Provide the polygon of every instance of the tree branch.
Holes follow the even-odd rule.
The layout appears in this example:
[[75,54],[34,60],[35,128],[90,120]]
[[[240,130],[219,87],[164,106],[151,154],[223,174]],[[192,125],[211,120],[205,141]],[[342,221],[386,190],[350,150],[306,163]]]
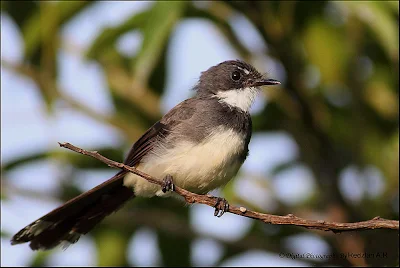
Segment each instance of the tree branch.
[[[243,207],[237,207],[229,205],[229,208],[227,212],[238,215],[259,220],[265,223],[280,225],[292,225],[299,226],[311,229],[317,229],[325,231],[341,232],[358,230],[379,229],[388,229],[399,230],[399,221],[383,219],[378,216],[370,220],[360,222],[348,223],[327,222],[322,220],[317,221],[304,219],[295,216],[291,214],[284,216],[271,215],[248,210]],[[155,178],[134,168],[109,159],[101,155],[96,151],[87,151],[68,143],[59,143],[60,146],[69,149],[78,153],[96,158],[111,167],[125,170],[133,173],[141,177],[154,184],[162,185],[162,181]],[[187,203],[194,203],[203,204],[214,207],[217,202],[217,197],[209,195],[200,195],[188,191],[175,185],[175,192],[184,198]]]

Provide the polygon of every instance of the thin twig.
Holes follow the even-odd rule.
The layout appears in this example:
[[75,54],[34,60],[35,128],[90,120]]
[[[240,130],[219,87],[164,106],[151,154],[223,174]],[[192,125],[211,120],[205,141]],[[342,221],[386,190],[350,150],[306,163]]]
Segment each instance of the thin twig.
[[[399,221],[383,219],[378,216],[370,220],[360,222],[348,223],[327,222],[322,220],[309,220],[297,217],[291,214],[285,216],[281,216],[261,213],[249,210],[243,207],[237,207],[230,205],[227,212],[234,214],[259,220],[265,223],[280,225],[292,225],[299,226],[311,229],[317,229],[327,231],[339,232],[360,230],[377,229],[388,229],[399,230]],[[141,177],[154,184],[162,185],[162,181],[155,178],[134,168],[109,159],[101,155],[96,151],[87,151],[68,143],[59,143],[60,146],[71,150],[81,154],[90,156],[99,160],[111,167],[122,169],[133,173]],[[217,202],[217,197],[209,195],[200,195],[188,191],[175,185],[175,192],[183,197],[187,203],[194,203],[203,204],[214,207]]]

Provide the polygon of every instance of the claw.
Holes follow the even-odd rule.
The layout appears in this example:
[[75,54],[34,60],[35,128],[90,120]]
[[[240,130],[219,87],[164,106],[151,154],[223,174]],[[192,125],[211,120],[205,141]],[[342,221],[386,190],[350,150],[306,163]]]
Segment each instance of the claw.
[[165,194],[168,191],[174,191],[175,189],[173,181],[173,177],[170,175],[166,175],[164,179],[163,180],[162,190]]
[[229,210],[229,205],[226,199],[224,198],[217,197],[217,201],[214,207],[215,207],[214,217],[215,216],[220,217],[226,212]]

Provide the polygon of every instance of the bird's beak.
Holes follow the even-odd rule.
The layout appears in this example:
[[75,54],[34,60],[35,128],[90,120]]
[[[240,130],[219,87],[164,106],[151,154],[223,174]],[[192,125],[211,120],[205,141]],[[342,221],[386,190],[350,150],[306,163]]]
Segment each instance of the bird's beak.
[[276,85],[281,84],[280,82],[274,79],[260,79],[256,81],[255,81],[253,85],[255,86],[272,85]]

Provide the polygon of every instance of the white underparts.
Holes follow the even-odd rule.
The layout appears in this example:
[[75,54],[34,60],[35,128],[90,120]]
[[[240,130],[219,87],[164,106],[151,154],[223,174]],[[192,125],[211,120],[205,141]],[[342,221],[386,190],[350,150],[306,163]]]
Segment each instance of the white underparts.
[[[172,148],[167,148],[160,146],[142,160],[142,162],[136,168],[159,179],[163,179],[167,174],[173,176],[173,180],[176,185],[196,193],[204,193],[224,185],[236,174],[242,163],[239,156],[242,152],[244,148],[244,137],[233,130],[221,127],[216,129],[204,141],[199,144],[191,141],[183,140],[178,143]],[[124,185],[128,187],[133,187],[135,194],[141,196],[164,195],[157,185],[150,183],[139,177],[131,173],[124,177]]]
[[216,95],[216,96],[219,100],[219,102],[222,102],[227,104],[233,107],[238,108],[244,111],[249,111],[250,108],[253,103],[258,92],[259,91],[257,87],[247,87],[249,88],[239,89],[235,89],[224,91],[219,91]]

